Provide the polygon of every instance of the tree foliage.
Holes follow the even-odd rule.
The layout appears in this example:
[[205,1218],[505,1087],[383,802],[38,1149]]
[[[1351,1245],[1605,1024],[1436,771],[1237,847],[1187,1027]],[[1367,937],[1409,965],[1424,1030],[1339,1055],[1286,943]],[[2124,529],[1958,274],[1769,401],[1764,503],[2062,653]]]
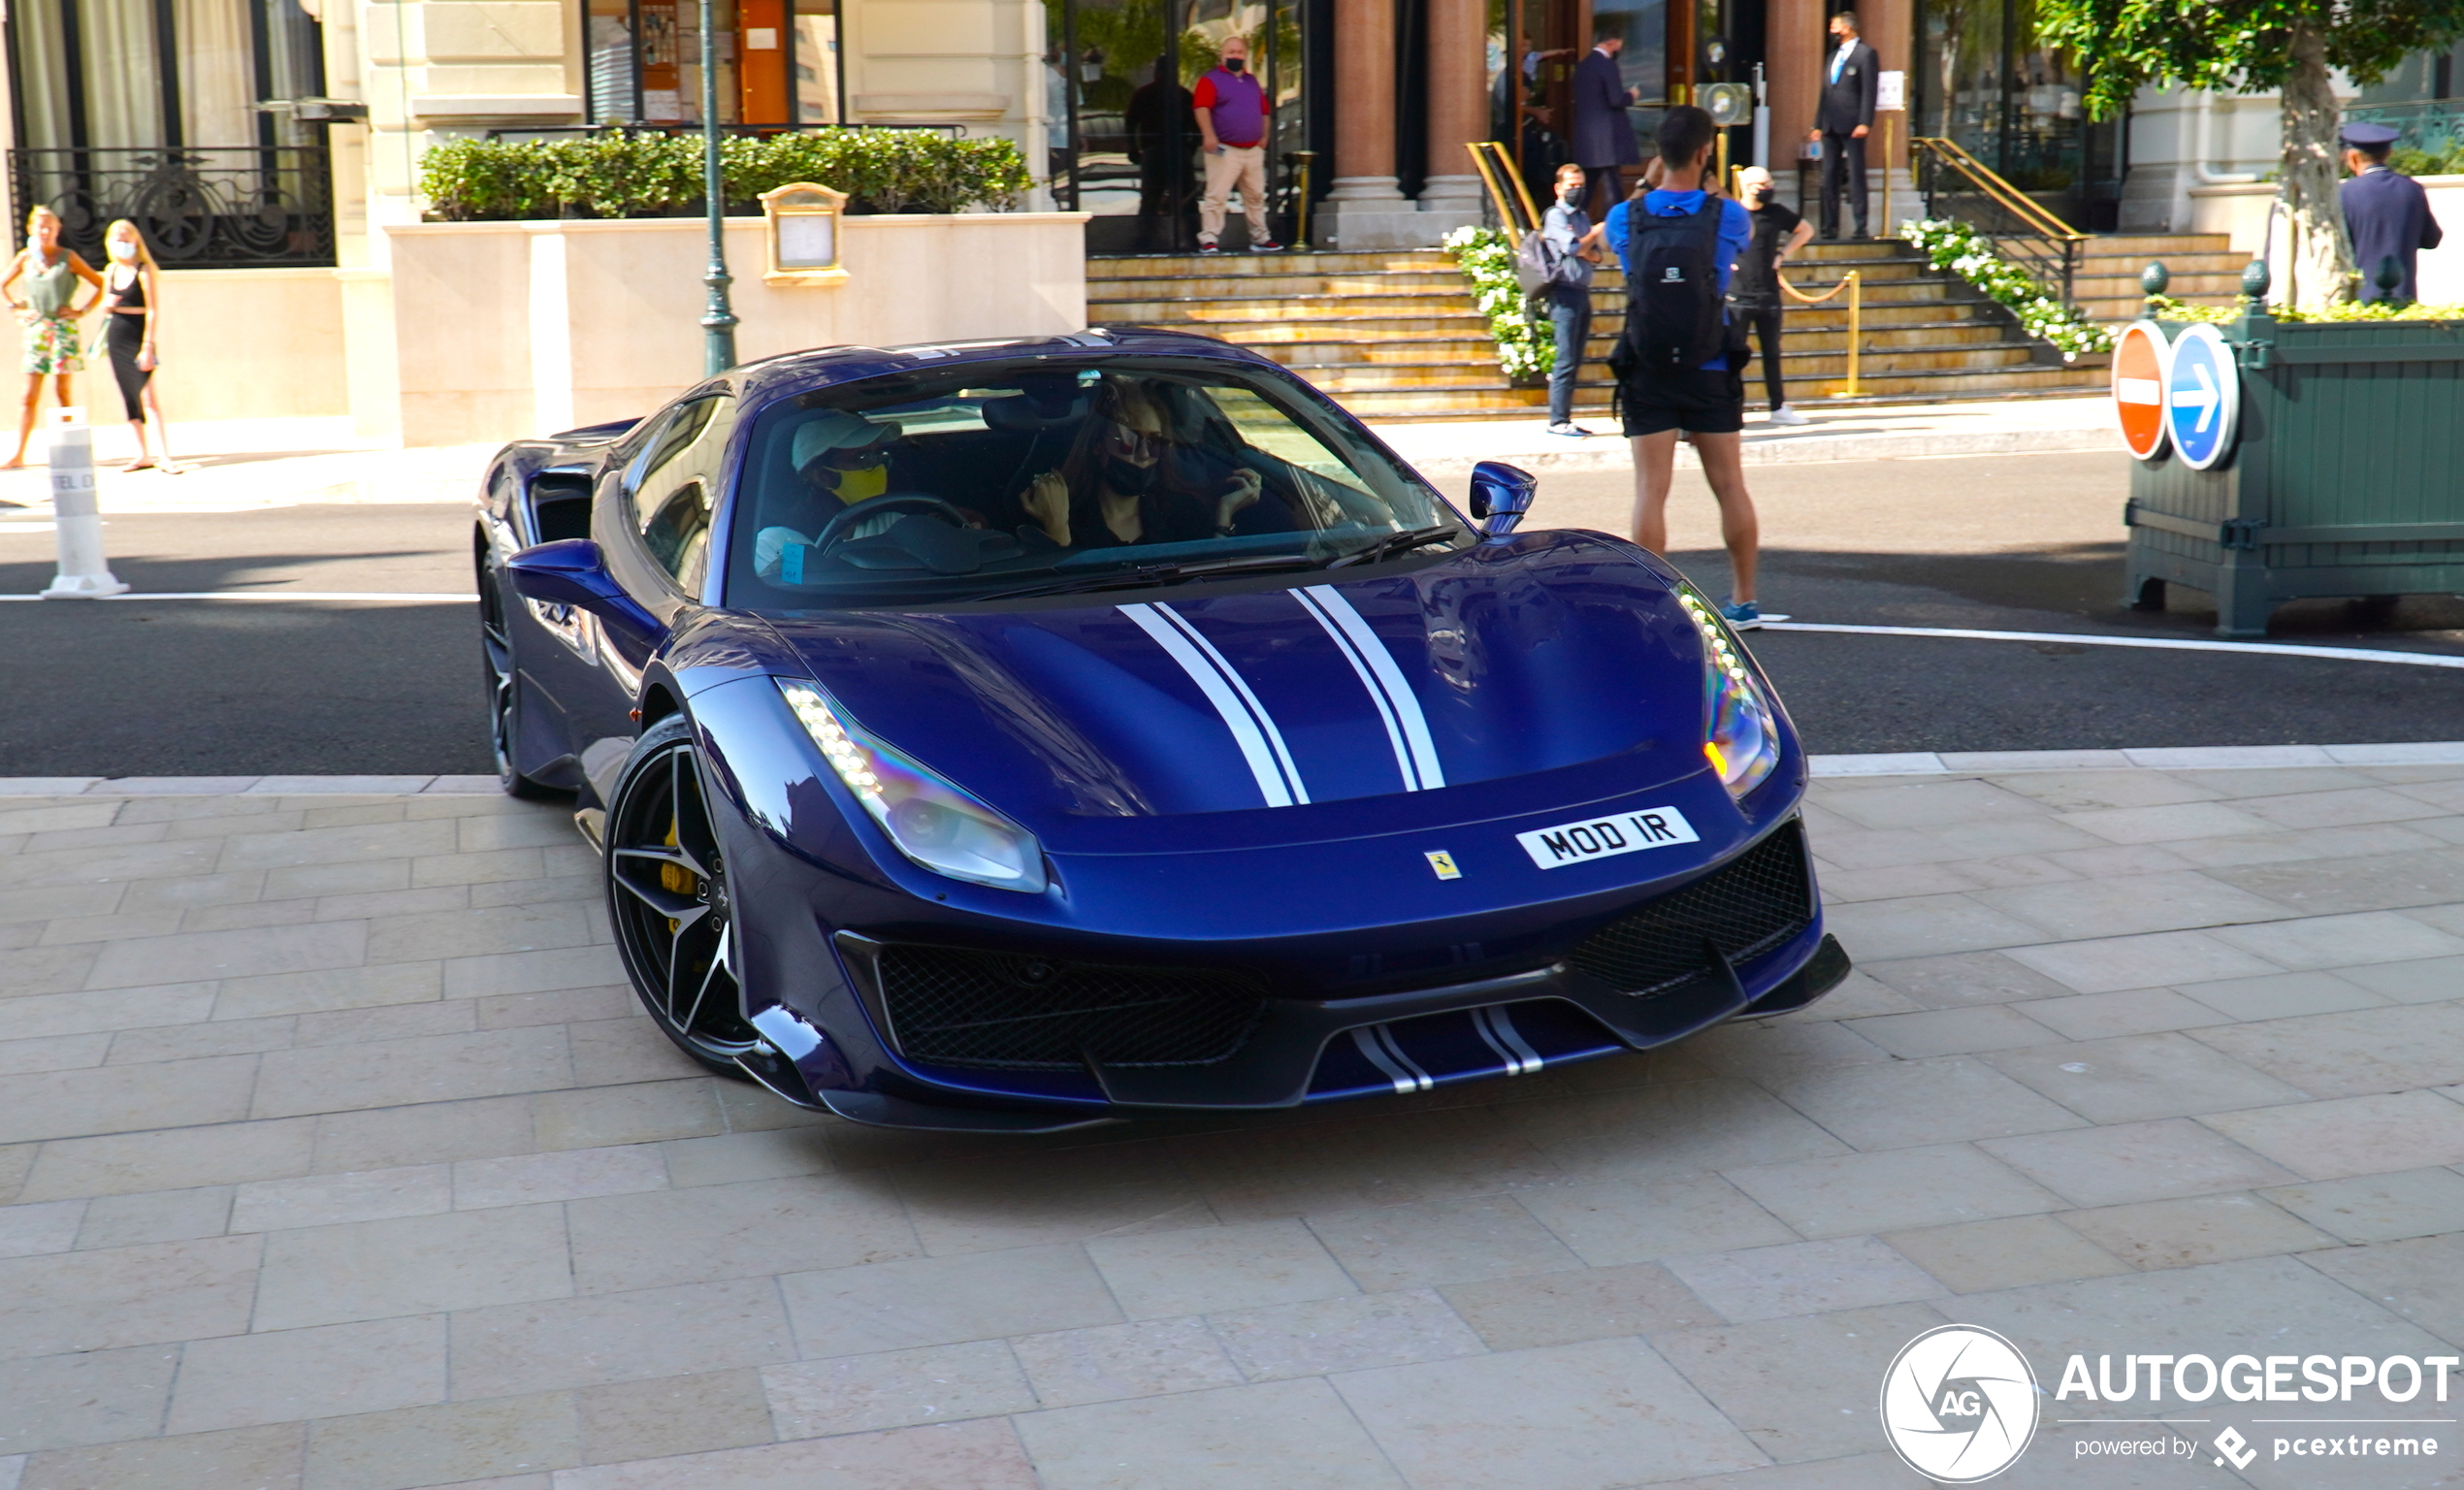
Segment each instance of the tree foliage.
[[2114,117],[2141,85],[2181,85],[2231,94],[2283,89],[2295,69],[2295,31],[2314,30],[2324,44],[2324,62],[2361,83],[2374,82],[2411,52],[2447,46],[2464,34],[2464,0],[2037,0],[2038,33],[2044,44],[2073,49],[2090,67],[2089,110],[2096,118]]
[[2316,314],[2351,297],[2352,263],[2337,194],[2338,105],[2332,89],[2331,69],[2366,85],[2413,51],[2449,45],[2464,31],[2464,0],[2037,0],[2038,35],[2044,43],[2077,51],[2089,66],[2088,108],[2094,117],[2119,113],[2141,86],[2185,86],[2221,92],[2280,92],[2282,127],[2278,196],[2289,224],[2281,290],[2286,301]]

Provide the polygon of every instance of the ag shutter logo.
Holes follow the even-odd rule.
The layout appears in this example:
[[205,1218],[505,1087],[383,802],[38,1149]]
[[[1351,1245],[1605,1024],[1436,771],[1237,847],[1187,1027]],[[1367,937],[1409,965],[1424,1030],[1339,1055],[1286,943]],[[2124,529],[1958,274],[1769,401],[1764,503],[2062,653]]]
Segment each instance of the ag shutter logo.
[[1945,1484],[1967,1484],[1989,1479],[2013,1464],[2029,1443],[2036,1424],[2038,1388],[2031,1370],[2014,1344],[1996,1333],[1978,1327],[1955,1324],[1929,1330],[1906,1344],[1886,1372],[1879,1409],[1887,1437],[1903,1461],[1923,1475]]

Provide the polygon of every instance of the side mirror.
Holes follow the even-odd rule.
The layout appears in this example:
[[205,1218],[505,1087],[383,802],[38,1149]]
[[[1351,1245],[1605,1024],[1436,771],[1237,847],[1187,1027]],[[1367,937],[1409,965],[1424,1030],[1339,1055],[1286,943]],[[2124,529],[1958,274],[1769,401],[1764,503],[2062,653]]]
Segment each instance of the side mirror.
[[588,539],[564,539],[541,544],[516,553],[506,563],[506,571],[517,594],[542,603],[600,610],[629,602],[629,598],[607,569],[600,544]]
[[1537,478],[1521,469],[1499,462],[1483,461],[1475,466],[1471,481],[1471,511],[1487,539],[1502,539],[1510,534],[1531,507],[1537,491]]

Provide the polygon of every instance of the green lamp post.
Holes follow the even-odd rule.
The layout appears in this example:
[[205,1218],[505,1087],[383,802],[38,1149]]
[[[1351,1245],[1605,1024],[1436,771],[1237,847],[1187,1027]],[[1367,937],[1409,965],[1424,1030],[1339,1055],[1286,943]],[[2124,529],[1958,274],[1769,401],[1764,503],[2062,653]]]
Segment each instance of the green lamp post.
[[725,205],[722,173],[713,0],[699,0],[701,104],[709,259],[704,278],[709,293],[701,322],[705,332],[705,375],[718,375],[735,364],[734,329],[739,322],[730,306],[729,287],[732,281],[727,266],[724,243]]

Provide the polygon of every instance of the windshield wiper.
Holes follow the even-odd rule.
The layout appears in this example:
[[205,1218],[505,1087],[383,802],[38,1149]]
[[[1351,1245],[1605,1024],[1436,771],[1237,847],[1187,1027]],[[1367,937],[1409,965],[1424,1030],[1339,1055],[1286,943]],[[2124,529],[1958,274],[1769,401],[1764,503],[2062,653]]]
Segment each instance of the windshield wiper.
[[1453,536],[1461,531],[1452,524],[1414,530],[1408,530],[1391,534],[1363,548],[1329,562],[1323,567],[1330,568],[1373,562],[1404,553]]
[[972,597],[979,600],[1008,599],[1160,585],[1196,577],[1220,574],[1317,568],[1318,562],[1304,555],[1275,555],[1148,565],[1071,577]]

